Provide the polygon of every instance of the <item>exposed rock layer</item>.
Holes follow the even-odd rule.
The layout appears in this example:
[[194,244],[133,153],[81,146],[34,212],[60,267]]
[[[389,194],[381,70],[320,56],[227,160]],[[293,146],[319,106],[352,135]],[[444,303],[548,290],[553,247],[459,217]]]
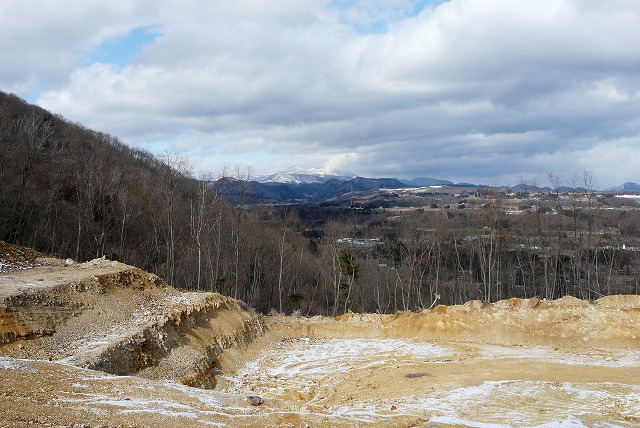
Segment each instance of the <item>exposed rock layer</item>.
[[157,276],[123,264],[102,259],[98,259],[83,264],[67,265],[57,260],[42,260],[43,265],[26,271],[18,271],[0,276],[0,340],[3,354],[22,358],[60,360],[84,367],[119,375],[137,374],[153,378],[170,378],[189,385],[211,388],[215,386],[215,369],[223,355],[224,350],[237,346],[245,347],[265,332],[262,318],[254,312],[241,307],[241,302],[215,293],[182,292],[174,289]]

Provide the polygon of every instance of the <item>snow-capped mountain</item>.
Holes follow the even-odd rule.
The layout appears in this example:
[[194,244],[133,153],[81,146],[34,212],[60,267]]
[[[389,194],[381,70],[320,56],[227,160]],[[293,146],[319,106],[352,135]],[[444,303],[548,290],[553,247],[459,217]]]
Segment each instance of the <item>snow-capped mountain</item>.
[[346,180],[350,180],[356,177],[352,174],[341,171],[330,170],[326,168],[322,168],[304,169],[296,167],[290,167],[285,170],[268,175],[259,176],[254,178],[254,180],[263,183],[286,183],[290,184],[313,183],[323,183],[331,179]]

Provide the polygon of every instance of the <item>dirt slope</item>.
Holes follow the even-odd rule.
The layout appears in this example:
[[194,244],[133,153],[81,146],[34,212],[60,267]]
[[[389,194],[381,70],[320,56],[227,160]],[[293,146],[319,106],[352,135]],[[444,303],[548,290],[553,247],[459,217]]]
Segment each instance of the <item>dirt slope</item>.
[[81,264],[70,264],[54,259],[38,259],[37,266],[0,275],[0,332],[1,354],[15,358],[56,361],[119,375],[136,374],[143,377],[170,379],[189,385],[211,387],[215,386],[215,367],[225,348],[245,345],[264,332],[263,319],[252,311],[241,308],[241,302],[215,293],[192,293],[175,290],[157,276],[117,262],[100,259]]
[[605,297],[591,303],[567,296],[551,302],[537,299],[510,299],[490,304],[474,301],[455,306],[441,306],[418,313],[399,313],[391,315],[365,314],[346,314],[335,319],[325,318],[299,319],[295,324],[281,318],[281,322],[274,320],[287,335],[300,336],[340,337],[344,332],[361,337],[410,337],[428,340],[459,341],[470,343],[497,344],[518,346],[525,345],[565,346],[573,348],[611,347],[632,349],[640,346],[640,296],[629,295]]
[[[14,253],[13,261],[0,257],[5,270],[0,276],[0,426],[248,426],[373,426],[466,427],[640,426],[640,296],[611,296],[591,303],[569,298],[550,301],[512,299],[492,304],[476,302],[413,313],[388,315],[350,314],[335,318],[260,317],[236,300],[213,293],[182,292],[167,285],[162,279],[133,267],[102,259],[76,264]],[[246,396],[261,395],[265,404],[252,407]]]

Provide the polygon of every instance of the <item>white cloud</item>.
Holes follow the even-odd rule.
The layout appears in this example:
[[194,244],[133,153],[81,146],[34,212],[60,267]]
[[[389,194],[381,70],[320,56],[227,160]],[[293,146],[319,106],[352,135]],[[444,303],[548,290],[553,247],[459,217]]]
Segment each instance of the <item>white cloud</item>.
[[[486,182],[557,170],[591,170],[604,186],[618,184],[620,156],[640,141],[637,113],[640,109],[640,45],[631,41],[640,40],[640,3],[631,0],[606,2],[567,0],[453,0],[433,4],[416,14],[416,1],[391,0],[361,1],[288,0],[283,2],[178,0],[166,2],[82,2],[46,2],[45,14],[38,14],[32,1],[7,1],[0,6],[0,86],[26,92],[34,82],[48,82],[38,103],[77,122],[117,135],[130,144],[149,148],[155,139],[193,156],[200,167],[250,159],[259,173],[296,164],[303,167],[329,166],[371,176],[424,176]],[[127,67],[83,63],[79,54],[134,28],[149,27],[160,33]],[[640,179],[632,169],[623,181]],[[21,29],[15,22],[31,22]]]

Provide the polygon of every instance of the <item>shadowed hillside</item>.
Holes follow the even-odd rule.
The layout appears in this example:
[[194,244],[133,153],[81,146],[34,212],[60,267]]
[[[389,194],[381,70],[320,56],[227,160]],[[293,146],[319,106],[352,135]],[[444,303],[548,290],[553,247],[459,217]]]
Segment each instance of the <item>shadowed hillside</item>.
[[81,261],[104,256],[133,265],[157,274],[176,287],[217,291],[239,298],[264,311],[277,307],[283,311],[291,307],[291,301],[280,297],[291,288],[290,275],[283,277],[277,267],[280,259],[278,249],[289,251],[291,246],[303,247],[307,240],[290,232],[283,238],[279,229],[281,219],[265,214],[259,215],[238,210],[228,204],[217,187],[191,177],[188,164],[176,155],[168,154],[159,158],[145,151],[130,148],[113,136],[92,130],[25,102],[16,96],[0,92],[0,239],[12,244],[27,245],[46,253]]

